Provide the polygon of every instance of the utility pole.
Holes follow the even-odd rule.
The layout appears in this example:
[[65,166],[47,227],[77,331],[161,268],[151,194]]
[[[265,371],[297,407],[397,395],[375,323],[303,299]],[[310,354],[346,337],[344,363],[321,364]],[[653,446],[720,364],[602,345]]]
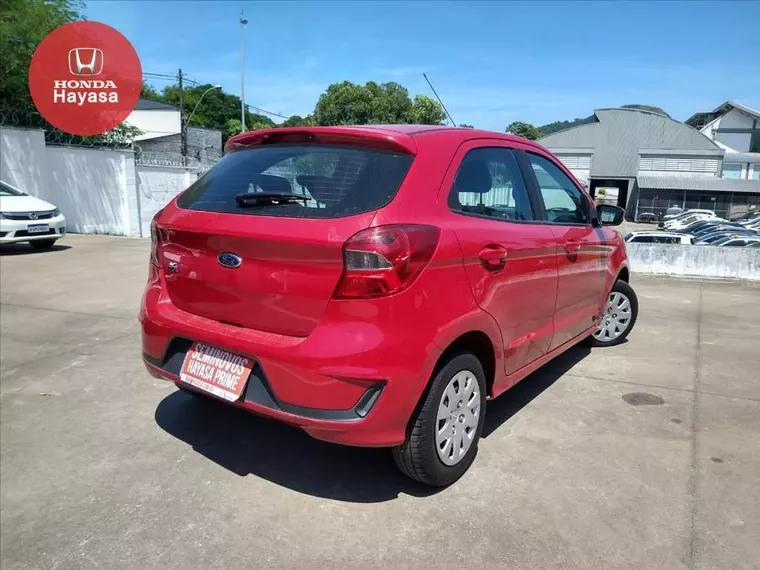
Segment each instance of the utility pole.
[[245,87],[244,70],[244,27],[248,22],[243,15],[243,11],[241,8],[240,19],[240,61],[241,83],[241,132],[246,132],[245,105],[245,92],[244,85]]
[[181,128],[180,135],[182,163],[183,166],[187,166],[187,135],[184,104],[183,93],[183,75],[181,67],[178,72],[178,82],[179,100]]

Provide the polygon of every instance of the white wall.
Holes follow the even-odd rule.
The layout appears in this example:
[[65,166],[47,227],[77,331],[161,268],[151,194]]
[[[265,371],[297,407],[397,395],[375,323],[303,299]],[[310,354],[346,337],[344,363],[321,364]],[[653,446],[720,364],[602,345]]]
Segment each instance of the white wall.
[[180,114],[178,110],[135,110],[127,117],[126,122],[142,131],[143,135],[136,137],[136,141],[179,133],[181,129]]
[[119,151],[87,148],[65,147],[47,147],[48,175],[46,190],[41,197],[59,207],[67,218],[67,230],[79,233],[101,233],[121,235],[129,235],[129,229],[126,205],[126,162],[133,162],[133,153],[129,151]]
[[639,175],[679,177],[680,176],[692,178],[697,177],[703,177],[710,178],[719,176],[720,161],[716,159],[670,156],[639,156]]
[[751,134],[747,133],[721,133],[715,132],[719,129],[749,129],[753,128],[754,118],[744,113],[737,109],[733,109],[704,127],[703,126],[702,132],[713,140],[722,144],[737,152],[749,152],[751,140]]
[[137,190],[135,196],[139,198],[139,223],[137,214],[138,205],[135,199],[134,208],[130,215],[134,217],[134,227],[142,227],[142,236],[148,237],[150,233],[150,223],[155,214],[174,197],[186,188],[197,178],[194,169],[175,167],[151,166],[140,165],[136,166]]
[[36,129],[12,129],[0,128],[0,179],[33,196],[41,196],[45,189],[47,166],[47,159],[43,131]]
[[67,230],[76,233],[100,233],[131,236],[149,236],[149,224],[154,214],[173,197],[197,179],[197,169],[157,166],[136,165],[133,151],[64,146],[46,146],[42,130],[12,129],[2,127],[0,131],[0,178],[27,193],[49,201],[61,209],[67,220]]

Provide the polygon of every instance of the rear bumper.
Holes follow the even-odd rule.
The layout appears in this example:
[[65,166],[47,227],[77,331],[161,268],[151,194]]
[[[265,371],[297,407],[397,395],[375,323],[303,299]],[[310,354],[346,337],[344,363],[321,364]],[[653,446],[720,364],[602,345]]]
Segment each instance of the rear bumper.
[[180,381],[179,374],[184,354],[192,341],[201,341],[254,359],[256,363],[242,397],[231,405],[300,427],[317,439],[348,445],[371,447],[389,447],[403,443],[408,422],[441,351],[434,343],[421,341],[427,336],[414,328],[411,315],[391,330],[381,330],[357,316],[362,311],[344,311],[345,304],[331,303],[323,322],[307,337],[290,337],[228,325],[180,310],[171,301],[157,281],[146,289],[140,316],[143,338],[143,359],[147,369],[153,376],[176,382],[191,390],[195,388]]

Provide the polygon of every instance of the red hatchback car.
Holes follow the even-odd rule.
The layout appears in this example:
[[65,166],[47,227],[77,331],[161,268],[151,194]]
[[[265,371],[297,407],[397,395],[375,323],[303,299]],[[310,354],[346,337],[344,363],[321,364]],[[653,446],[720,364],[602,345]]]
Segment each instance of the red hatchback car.
[[288,128],[248,132],[229,139],[223,159],[158,213],[153,222],[150,274],[141,307],[144,361],[152,375],[173,381],[183,390],[224,400],[232,405],[300,427],[315,438],[346,445],[390,447],[402,472],[428,485],[447,485],[458,479],[473,463],[485,416],[485,403],[581,340],[599,346],[620,344],[637,321],[638,302],[629,282],[625,245],[618,231],[606,227],[622,222],[623,209],[595,204],[564,166],[539,144],[504,134],[439,126],[385,126]]

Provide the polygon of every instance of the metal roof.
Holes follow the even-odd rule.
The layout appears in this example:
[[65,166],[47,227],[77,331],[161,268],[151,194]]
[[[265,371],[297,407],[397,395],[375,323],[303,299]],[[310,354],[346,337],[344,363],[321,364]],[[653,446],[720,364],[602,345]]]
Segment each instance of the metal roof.
[[171,110],[178,111],[178,108],[172,105],[144,98],[140,98],[135,106],[134,110]]
[[672,190],[749,193],[755,193],[760,194],[760,180],[735,179],[704,177],[652,176],[637,176],[639,189]]
[[722,115],[731,110],[731,108],[735,108],[757,118],[760,118],[760,111],[751,108],[736,102],[729,100],[719,106],[711,112],[713,113]]
[[664,151],[681,151],[687,155],[692,151],[714,151],[717,159],[721,157],[724,151],[701,132],[675,120],[656,113],[634,109],[601,109],[594,111],[597,121],[554,133],[536,141],[550,150],[561,149],[565,152],[572,148],[585,149],[594,148],[591,177],[635,177],[638,173],[640,149],[645,149],[649,152]]

